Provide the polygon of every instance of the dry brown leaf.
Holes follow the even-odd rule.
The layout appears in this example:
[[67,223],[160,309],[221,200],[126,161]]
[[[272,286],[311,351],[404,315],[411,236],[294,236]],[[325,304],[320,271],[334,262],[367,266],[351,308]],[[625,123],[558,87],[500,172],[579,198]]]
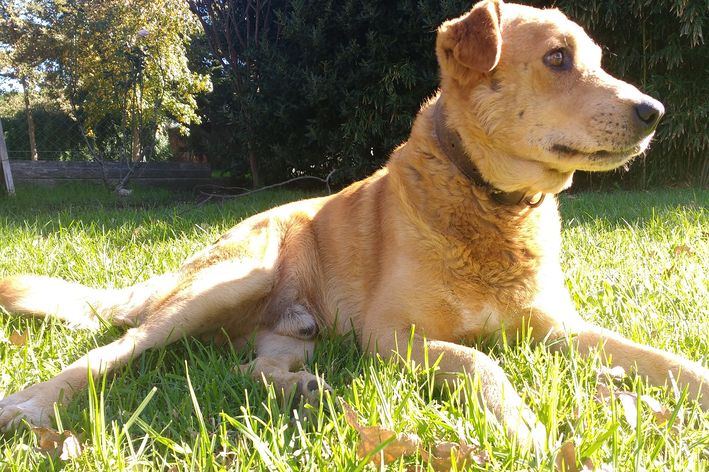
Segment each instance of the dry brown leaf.
[[607,377],[615,381],[622,381],[626,377],[626,373],[624,368],[620,366],[616,366],[611,368],[604,366],[594,370],[596,374],[597,379],[605,378]]
[[59,453],[60,460],[66,461],[80,456],[82,451],[79,439],[67,430],[62,433],[56,431],[48,428],[36,427],[30,427],[38,436],[39,442],[38,452],[54,456]]
[[27,343],[26,342],[28,334],[28,330],[26,329],[25,331],[21,333],[16,330],[10,335],[9,340],[11,344],[18,346],[23,346]]
[[659,424],[664,424],[671,418],[672,414],[668,409],[657,400],[653,398],[648,395],[642,395],[641,398],[650,409]]
[[580,470],[576,464],[576,455],[575,446],[572,441],[568,441],[562,445],[555,459],[555,467],[560,472],[585,472],[589,471],[606,472],[612,472],[612,470],[603,468],[608,464],[604,464],[598,469],[596,470],[592,459],[590,458],[585,459],[581,465]]
[[609,402],[613,394],[612,393],[608,386],[602,383],[598,383],[597,386],[596,400],[598,400],[600,404],[605,404]]
[[673,250],[675,255],[677,256],[685,254],[689,255],[693,254],[691,248],[685,245],[677,245]]
[[39,443],[39,448],[41,452],[57,449],[64,439],[64,437],[58,432],[48,428],[36,427],[31,427],[32,431],[33,431],[38,435]]
[[[597,386],[597,394],[596,399],[601,403],[608,403],[612,395],[621,402],[626,420],[633,429],[637,429],[637,417],[638,413],[637,409],[638,401],[638,397],[636,393],[624,391],[613,391],[605,384],[599,383]],[[656,419],[659,425],[665,424],[672,416],[672,412],[670,411],[656,399],[648,395],[642,395],[640,398],[650,409],[653,415]],[[677,418],[672,428],[675,433],[679,432],[681,425],[681,419]]]
[[388,464],[403,456],[412,454],[420,447],[421,441],[419,437],[414,434],[400,433],[398,434],[391,430],[375,426],[364,426],[359,423],[357,413],[342,398],[338,398],[345,412],[345,418],[348,424],[357,430],[360,434],[361,440],[357,448],[357,453],[360,458],[366,457],[373,453],[382,443],[393,438],[381,451],[371,457],[369,461],[376,464],[383,462]]
[[560,472],[578,472],[578,468],[576,467],[575,446],[571,440],[562,445],[557,454],[554,462],[556,469]]
[[454,462],[459,470],[474,463],[478,465],[483,465],[489,462],[489,455],[484,451],[480,451],[478,447],[474,446],[468,446],[461,438],[460,443],[444,442],[436,444],[432,449],[430,454],[425,450],[421,448],[420,453],[423,459],[436,471],[448,471],[452,469]]
[[77,437],[67,430],[68,431],[64,431],[64,440],[62,446],[62,452],[60,456],[60,460],[65,461],[76,458],[80,457],[82,452],[80,443]]

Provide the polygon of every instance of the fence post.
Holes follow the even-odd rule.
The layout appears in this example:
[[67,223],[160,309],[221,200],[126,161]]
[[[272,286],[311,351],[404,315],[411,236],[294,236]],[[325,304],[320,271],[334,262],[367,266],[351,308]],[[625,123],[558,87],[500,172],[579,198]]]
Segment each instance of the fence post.
[[15,191],[11,171],[8,154],[7,152],[1,120],[0,121],[0,153],[1,171],[4,176],[4,180],[6,189],[9,195],[12,196],[15,194]]

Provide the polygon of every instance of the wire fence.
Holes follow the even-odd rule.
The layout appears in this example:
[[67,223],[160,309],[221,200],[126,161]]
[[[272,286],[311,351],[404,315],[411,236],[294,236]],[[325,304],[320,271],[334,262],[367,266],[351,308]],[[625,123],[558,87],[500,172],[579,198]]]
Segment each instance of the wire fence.
[[[93,157],[82,134],[79,124],[69,111],[63,108],[60,104],[45,100],[31,107],[32,120],[34,124],[34,133],[38,160],[55,161],[91,161]],[[22,96],[16,93],[0,94],[0,118],[2,122],[9,159],[14,160],[32,160],[28,117],[23,103],[18,100]],[[132,136],[127,136],[119,121],[106,119],[92,129],[86,131],[94,149],[102,159],[109,161],[117,161],[124,158],[128,141],[132,140]],[[186,161],[191,160],[190,151],[184,137],[166,128],[161,128],[157,134],[155,150],[150,160],[165,161],[171,160]]]

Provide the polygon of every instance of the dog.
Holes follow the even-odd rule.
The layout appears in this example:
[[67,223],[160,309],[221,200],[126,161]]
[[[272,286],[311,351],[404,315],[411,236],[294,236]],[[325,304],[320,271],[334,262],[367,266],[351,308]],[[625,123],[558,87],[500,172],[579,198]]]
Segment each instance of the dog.
[[603,357],[662,386],[671,376],[707,409],[709,405],[709,376],[706,368],[680,356],[627,340],[615,333],[585,321],[577,314],[566,290],[560,264],[560,220],[554,195],[568,187],[576,170],[601,171],[617,168],[645,151],[664,112],[663,104],[603,71],[600,50],[579,26],[556,10],[541,10],[496,0],[483,0],[462,17],[444,23],[437,31],[436,52],[440,69],[440,91],[419,110],[409,140],[395,150],[383,169],[331,196],[291,203],[248,218],[190,259],[177,271],[122,290],[100,290],[41,276],[11,276],[0,281],[0,304],[9,312],[37,316],[55,316],[74,326],[95,326],[101,319],[128,329],[120,339],[91,351],[47,381],[36,384],[0,400],[0,426],[7,430],[22,423],[47,424],[56,401],[67,401],[87,386],[87,370],[94,378],[124,364],[147,349],[188,337],[224,332],[237,348],[253,342],[256,360],[237,369],[273,384],[278,391],[294,391],[306,401],[317,401],[325,385],[321,378],[299,368],[325,331],[349,332],[352,326],[365,352],[402,360],[409,356],[417,363],[440,358],[437,383],[456,382],[465,374],[479,379],[479,395],[511,438],[543,448],[546,430],[520,398],[500,366],[471,344],[484,337],[512,337],[526,326],[537,343],[556,338],[555,346],[572,346],[583,355],[600,350]]

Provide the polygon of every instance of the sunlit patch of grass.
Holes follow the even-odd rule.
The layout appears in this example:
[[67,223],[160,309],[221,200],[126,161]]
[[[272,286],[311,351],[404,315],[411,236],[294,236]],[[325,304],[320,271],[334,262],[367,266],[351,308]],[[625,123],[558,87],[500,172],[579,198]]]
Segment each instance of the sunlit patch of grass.
[[[529,343],[525,332],[514,342],[494,347],[480,343],[500,364],[549,432],[548,452],[539,456],[512,443],[479,403],[474,378],[458,388],[434,387],[434,365],[412,369],[363,355],[352,332],[320,344],[305,368],[323,375],[335,393],[325,395],[319,408],[303,407],[295,414],[278,402],[274,389],[263,389],[254,380],[234,372],[233,366],[247,362],[252,354],[188,339],[162,349],[151,349],[111,376],[101,379],[60,412],[61,424],[84,440],[82,457],[65,462],[34,450],[38,439],[28,430],[0,435],[0,470],[375,470],[357,456],[358,433],[346,423],[337,395],[357,412],[361,423],[419,435],[425,448],[443,440],[479,446],[489,457],[487,464],[470,466],[470,470],[554,470],[554,452],[565,442],[574,441],[578,459],[591,457],[595,464],[608,463],[616,470],[709,470],[709,417],[677,391],[647,385],[641,378],[629,376],[618,388],[659,399],[684,422],[677,432],[659,423],[643,406],[636,431],[628,423],[619,400],[602,403],[595,399],[599,359],[582,360],[575,352],[560,353]],[[582,194],[560,197],[563,220],[563,264],[570,294],[584,317],[636,340],[675,352],[707,365],[709,302],[709,192],[670,190],[651,193]],[[21,273],[47,274],[99,287],[122,287],[177,268],[183,260],[246,216],[303,195],[290,192],[271,192],[239,200],[200,205],[193,196],[143,192],[124,200],[89,186],[20,192],[16,200],[0,199],[0,277]],[[30,320],[6,314],[0,317],[0,397],[52,376],[85,352],[120,336],[120,330],[110,327],[100,332],[72,331],[52,320]],[[405,470],[416,465],[432,471],[418,452],[394,461],[386,470]],[[5,341],[15,330],[29,333],[27,343],[20,347]]]

